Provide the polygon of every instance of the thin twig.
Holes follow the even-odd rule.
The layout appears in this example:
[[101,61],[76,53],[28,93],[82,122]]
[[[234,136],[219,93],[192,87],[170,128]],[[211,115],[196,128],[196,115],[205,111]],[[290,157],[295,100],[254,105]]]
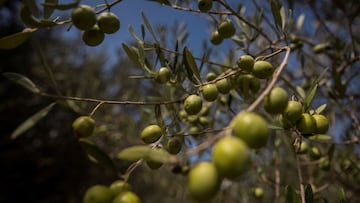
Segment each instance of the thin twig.
[[282,62],[278,68],[276,69],[274,73],[271,81],[269,84],[259,97],[245,110],[248,111],[252,111],[262,102],[266,95],[268,95],[278,79],[282,71],[285,67],[287,63],[290,52],[290,48],[286,46],[276,52],[278,53],[283,52],[281,51],[286,50],[286,53],[284,58]]

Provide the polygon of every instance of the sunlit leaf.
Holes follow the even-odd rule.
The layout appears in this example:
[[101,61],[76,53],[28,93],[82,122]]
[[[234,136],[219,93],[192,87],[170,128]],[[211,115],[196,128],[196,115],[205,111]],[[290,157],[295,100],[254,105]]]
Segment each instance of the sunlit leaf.
[[124,43],[122,43],[122,46],[124,50],[129,58],[130,59],[137,65],[141,67],[142,67],[140,62],[139,61],[139,57],[137,53],[130,48]]
[[281,7],[280,10],[280,14],[282,21],[282,27],[281,25],[282,30],[286,30],[285,29],[287,17],[286,19],[286,12],[284,7]]
[[12,81],[25,88],[34,93],[40,93],[40,91],[36,86],[30,79],[23,75],[16,73],[10,72],[6,72],[2,74],[4,75],[3,76]]
[[116,167],[112,159],[103,151],[93,142],[90,140],[86,138],[81,138],[80,137],[79,142],[84,151],[93,159],[98,163],[103,165],[115,171],[116,173]]
[[141,24],[141,31],[143,41],[145,39],[146,31],[145,33],[145,28],[143,24]]
[[121,159],[132,161],[136,161],[142,159],[146,161],[151,161],[163,163],[176,163],[177,161],[176,156],[171,155],[166,151],[162,149],[155,149],[145,145],[137,145],[139,146],[134,146],[126,148],[119,152],[117,155],[118,158]]
[[320,114],[327,108],[327,104],[323,104],[321,105],[317,108],[316,108],[315,112],[318,114]]
[[274,0],[272,0],[270,1],[271,7],[271,9],[274,20],[279,27],[282,28],[283,26],[283,24],[280,12],[280,8],[279,4]]
[[316,135],[309,136],[308,139],[311,140],[324,140],[322,141],[332,140],[332,136],[324,134],[314,134]]
[[296,91],[299,95],[299,97],[300,95],[302,99],[305,99],[306,98],[306,94],[304,90],[302,90],[304,89],[299,86],[296,86]]
[[31,116],[18,126],[15,130],[11,135],[11,139],[15,139],[31,128],[43,118],[51,111],[53,107],[56,103],[51,103],[51,104],[47,106]]
[[13,49],[19,46],[25,42],[30,36],[32,32],[36,31],[36,29],[30,29],[26,28],[21,32],[17,33],[4,37],[0,39],[0,49]]
[[310,184],[307,184],[305,187],[305,202],[308,203],[313,203],[313,199],[314,200],[312,188]]
[[346,201],[345,192],[343,188],[340,188],[339,191],[339,195],[340,203],[346,203]]
[[128,28],[130,33],[135,40],[138,41],[142,41],[136,34],[132,26],[130,25],[129,24],[129,28]]
[[301,14],[301,16],[300,14],[297,20],[296,27],[297,30],[301,30],[302,27],[305,19],[305,14]]
[[[55,9],[50,7],[44,6],[43,5],[44,18],[47,19],[51,16],[54,10]],[[54,5],[58,4],[58,0],[45,0],[45,3],[56,4]]]

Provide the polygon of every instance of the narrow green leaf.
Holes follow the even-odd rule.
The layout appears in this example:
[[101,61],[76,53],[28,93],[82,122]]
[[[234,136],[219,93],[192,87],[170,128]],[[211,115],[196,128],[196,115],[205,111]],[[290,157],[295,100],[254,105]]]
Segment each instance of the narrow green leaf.
[[143,24],[141,24],[141,29],[142,39],[144,40],[146,35],[145,28]]
[[201,79],[200,75],[199,70],[196,63],[194,58],[190,50],[186,47],[185,47],[183,51],[183,58],[185,67],[189,75],[189,79],[196,83],[197,84],[201,83]]
[[52,27],[58,25],[60,25],[56,22],[51,20],[43,19],[39,21],[39,25],[38,27],[42,28],[46,27],[50,28],[48,27]]
[[298,195],[291,185],[286,185],[285,190],[286,202],[289,203],[300,203],[300,199]]
[[40,16],[40,12],[35,0],[23,0],[22,2],[29,8],[32,15],[36,17],[39,17]]
[[31,116],[18,126],[15,130],[11,135],[11,139],[15,139],[25,132],[31,128],[43,118],[51,111],[53,107],[56,103],[51,103],[51,104],[47,106]]
[[75,2],[66,4],[49,3],[46,2],[42,4],[45,8],[46,7],[50,9],[65,10],[67,10],[72,9],[78,7],[78,5],[80,1],[81,0],[76,0]]
[[281,28],[283,27],[282,23],[283,24],[280,12],[280,7],[278,3],[274,0],[272,0],[270,1],[271,7],[271,9],[274,20],[279,27]]
[[341,203],[346,203],[346,199],[345,192],[343,188],[340,188],[339,191],[339,198]]
[[96,162],[104,165],[104,166],[109,168],[116,172],[116,167],[112,159],[103,151],[93,142],[90,140],[86,138],[81,138],[80,137],[79,142],[84,151],[88,154],[90,158],[95,160]]
[[160,63],[162,67],[166,67],[167,66],[165,57],[163,52],[158,43],[156,43],[154,47],[155,47],[157,55],[157,57],[160,61]]
[[144,46],[144,42],[140,40],[138,42],[138,61],[141,67],[144,67],[145,65],[145,57]]
[[117,154],[117,158],[132,161],[136,161],[142,159],[146,161],[151,161],[163,163],[176,163],[177,161],[176,156],[170,155],[166,150],[160,149],[155,149],[145,145],[137,145],[139,146],[134,146],[126,148],[121,151]]
[[310,184],[307,184],[305,187],[305,202],[308,203],[313,203],[314,200],[312,188]]
[[317,108],[316,108],[315,112],[318,114],[320,114],[327,108],[327,104],[323,104],[321,105]]
[[308,139],[311,140],[320,140],[325,141],[332,140],[332,136],[324,134],[314,134],[316,135],[309,136]]
[[280,9],[280,14],[282,21],[282,26],[281,27],[284,32],[285,29],[287,17],[286,19],[286,12],[284,7],[282,5]]
[[335,144],[332,144],[329,149],[327,153],[329,158],[330,163],[334,155],[335,151]]
[[[54,8],[43,6],[44,18],[47,19],[51,16],[54,10]],[[58,4],[58,0],[45,0],[45,3],[56,4]]]
[[172,4],[168,1],[170,0],[149,0],[147,1],[157,2],[161,4],[162,5],[166,5],[170,6]]
[[154,32],[147,18],[144,13],[143,11],[141,14],[144,22],[145,24],[145,25],[149,31],[152,37],[155,41],[158,41]]
[[302,27],[305,19],[305,14],[301,13],[303,14],[299,15],[299,16],[296,23],[296,28],[297,30],[301,30]]
[[155,104],[155,115],[157,122],[158,125],[163,129],[165,126],[165,124],[162,116],[161,107],[158,103],[156,106]]
[[25,88],[34,93],[40,93],[40,91],[36,86],[30,79],[23,75],[16,73],[10,72],[6,72],[2,74],[4,75],[3,76],[12,81]]
[[129,30],[129,31],[133,38],[137,41],[142,41],[136,34],[133,27],[132,27],[130,24],[128,28]]
[[318,85],[316,83],[311,89],[306,98],[305,99],[305,110],[309,110],[308,109],[311,105],[316,93]]
[[25,42],[30,36],[32,32],[36,31],[36,29],[32,29],[26,28],[21,32],[17,33],[4,37],[0,39],[0,49],[13,49],[19,46]]
[[122,46],[128,57],[137,65],[141,67],[142,67],[140,62],[139,61],[139,57],[137,53],[130,48],[124,43],[122,43]]
[[302,99],[305,99],[306,98],[306,94],[304,90],[302,90],[304,89],[299,86],[296,86],[296,91],[299,95],[299,97],[300,95]]

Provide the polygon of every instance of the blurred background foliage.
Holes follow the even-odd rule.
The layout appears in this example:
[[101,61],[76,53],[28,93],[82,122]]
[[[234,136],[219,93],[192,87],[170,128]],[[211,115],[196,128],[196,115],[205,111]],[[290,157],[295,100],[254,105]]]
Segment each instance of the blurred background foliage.
[[[330,134],[334,136],[336,145],[311,141],[309,145],[319,147],[323,154],[332,154],[331,171],[318,170],[318,165],[302,166],[307,183],[315,184],[319,196],[327,197],[332,202],[338,202],[338,188],[343,187],[350,202],[359,202],[360,182],[359,142],[360,132],[359,118],[360,106],[359,80],[360,2],[356,0],[346,1],[331,0],[317,1],[280,1],[289,7],[293,7],[293,15],[299,17],[302,12],[306,15],[303,29],[296,29],[295,22],[289,22],[289,33],[297,35],[303,44],[293,52],[280,82],[289,81],[294,85],[300,85],[306,92],[314,78],[318,76],[324,68],[329,68],[325,76],[320,82],[314,105],[327,104],[326,114],[331,122]],[[24,120],[54,100],[36,96],[2,77],[0,83],[0,162],[0,202],[11,202],[64,203],[81,202],[84,191],[90,186],[96,184],[109,184],[118,178],[117,174],[100,165],[90,161],[71,131],[71,123],[78,115],[86,115],[95,107],[95,103],[77,102],[59,102],[55,109],[33,128],[14,141],[10,139],[11,132]],[[27,76],[45,92],[49,93],[99,99],[141,101],[149,97],[163,97],[164,87],[149,80],[128,79],[129,76],[142,75],[142,71],[126,56],[119,43],[116,62],[108,68],[104,68],[109,56],[107,52],[84,49],[80,36],[71,39],[58,37],[60,32],[64,32],[64,27],[38,31],[24,45],[12,50],[0,50],[0,72],[16,72]],[[254,170],[240,177],[232,183],[228,182],[223,185],[221,193],[213,202],[271,202],[277,192],[285,193],[283,187],[278,192],[274,187],[274,174],[279,173],[282,185],[291,184],[295,187],[297,182],[296,170],[290,142],[280,132],[273,135],[266,150],[259,151],[254,162]],[[96,113],[94,117],[97,122],[97,135],[94,139],[99,146],[112,157],[122,148],[140,143],[139,135],[142,128],[155,120],[153,106],[107,105],[101,107]],[[146,202],[189,202],[186,191],[184,176],[171,173],[173,166],[165,165],[157,171],[150,170],[145,164],[134,171],[129,180],[136,193]],[[264,41],[250,41],[248,45],[237,42],[236,46],[227,46],[225,50],[212,47],[207,40],[199,42],[200,49],[206,58],[227,65],[234,65],[239,48],[245,53],[255,53],[265,50],[262,54],[271,53],[263,46]],[[18,17],[19,1],[11,0],[2,2],[0,13],[0,37],[21,31],[23,26]],[[158,32],[161,46],[173,49],[175,39],[182,37],[181,46],[186,44],[189,33],[199,31],[186,29],[180,21],[172,25],[157,25]],[[252,9],[243,13],[248,19],[258,18],[259,6],[265,4],[261,19],[265,32],[274,33],[274,24],[268,23],[273,21],[270,9],[265,0],[252,4]],[[263,199],[255,199],[251,195],[251,187],[261,186],[267,191]],[[289,44],[288,36],[282,36],[279,31],[273,36],[281,41],[277,46]],[[326,50],[319,54],[313,52],[313,46],[320,43],[326,44]],[[130,164],[116,159],[119,172],[124,173]],[[207,71],[211,70],[220,73],[221,67],[209,65],[200,73],[205,77]],[[55,83],[50,80],[47,67],[53,72]],[[281,58],[274,58],[272,62],[279,65]],[[171,58],[172,54],[165,52],[167,58]],[[310,162],[306,156],[304,163]],[[344,165],[345,159],[351,163]],[[151,53],[148,58],[155,58]],[[335,154],[331,152],[335,146]],[[221,105],[216,107],[221,110]]]

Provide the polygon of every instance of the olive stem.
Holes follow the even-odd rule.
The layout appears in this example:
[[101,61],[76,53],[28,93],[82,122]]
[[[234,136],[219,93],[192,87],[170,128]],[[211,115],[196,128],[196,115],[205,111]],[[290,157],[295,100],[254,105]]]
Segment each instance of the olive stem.
[[279,66],[275,71],[272,78],[271,82],[269,84],[259,97],[244,111],[253,111],[263,100],[270,92],[273,87],[278,79],[282,71],[285,67],[287,63],[289,56],[290,52],[290,48],[287,46],[282,48],[276,52],[277,54],[283,51],[284,50],[286,50],[286,52],[285,56],[283,60]]
[[104,104],[104,102],[100,102],[100,104],[99,102],[91,112],[89,115],[89,117],[92,117],[95,113],[98,108],[103,104]]

